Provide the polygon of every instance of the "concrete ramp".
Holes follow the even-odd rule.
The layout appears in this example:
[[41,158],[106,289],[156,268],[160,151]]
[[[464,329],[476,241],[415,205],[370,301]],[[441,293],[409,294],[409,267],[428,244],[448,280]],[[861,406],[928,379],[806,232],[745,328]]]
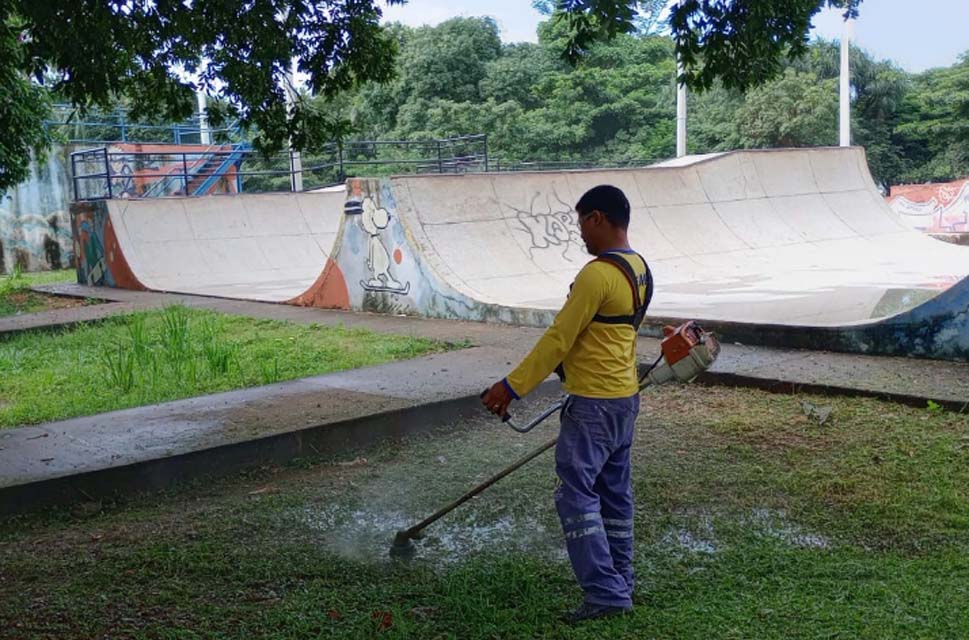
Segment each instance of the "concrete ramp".
[[605,182],[622,188],[632,203],[631,242],[650,261],[657,284],[651,315],[790,324],[836,325],[884,317],[913,308],[969,274],[969,252],[911,232],[885,204],[870,180],[861,150],[824,149],[799,151],[737,152],[678,166],[628,170],[391,178],[399,216],[413,231],[423,255],[445,281],[474,300],[514,307],[554,309],[561,305],[575,271],[587,261],[572,206],[586,189]]
[[74,210],[75,237],[85,257],[79,269],[80,281],[163,290],[399,314],[543,325],[550,323],[577,271],[588,261],[572,206],[586,189],[605,182],[623,188],[632,203],[631,241],[652,266],[657,288],[647,323],[694,317],[717,325],[726,339],[791,346],[969,359],[969,249],[931,239],[905,226],[874,188],[862,149],[824,148],[736,152],[684,158],[643,169],[421,176],[349,180],[346,192],[213,197],[136,202],[80,203]]
[[107,218],[102,224],[109,223],[118,247],[134,277],[143,289],[284,303],[302,295],[312,288],[330,257],[343,220],[344,189],[324,193],[276,194],[135,200],[106,200]]

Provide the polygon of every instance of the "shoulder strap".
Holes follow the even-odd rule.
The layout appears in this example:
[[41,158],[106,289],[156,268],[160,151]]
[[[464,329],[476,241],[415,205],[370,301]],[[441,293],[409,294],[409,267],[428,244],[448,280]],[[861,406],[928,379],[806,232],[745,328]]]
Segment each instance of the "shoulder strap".
[[628,315],[609,316],[597,314],[593,317],[593,321],[609,324],[627,324],[638,330],[645,316],[646,311],[651,301],[653,290],[652,276],[648,264],[640,254],[634,254],[642,260],[645,270],[645,277],[646,299],[642,301],[639,292],[638,275],[628,261],[621,257],[610,253],[605,253],[597,257],[595,261],[605,262],[611,264],[620,269],[626,278],[632,290],[633,302],[633,313]]

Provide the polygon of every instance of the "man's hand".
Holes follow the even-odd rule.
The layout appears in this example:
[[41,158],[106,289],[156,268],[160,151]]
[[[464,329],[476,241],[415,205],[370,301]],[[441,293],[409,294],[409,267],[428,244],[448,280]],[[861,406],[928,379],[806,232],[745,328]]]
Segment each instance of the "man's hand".
[[499,381],[486,391],[482,398],[482,403],[488,411],[500,417],[504,417],[507,413],[508,406],[513,399],[513,397],[503,381]]

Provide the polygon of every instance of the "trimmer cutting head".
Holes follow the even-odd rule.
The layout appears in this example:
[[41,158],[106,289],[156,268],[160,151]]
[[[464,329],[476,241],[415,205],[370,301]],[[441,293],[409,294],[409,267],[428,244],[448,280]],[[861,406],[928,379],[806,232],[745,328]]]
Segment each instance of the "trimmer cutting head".
[[407,530],[402,530],[397,532],[389,552],[391,557],[396,558],[410,559],[415,555],[417,550]]

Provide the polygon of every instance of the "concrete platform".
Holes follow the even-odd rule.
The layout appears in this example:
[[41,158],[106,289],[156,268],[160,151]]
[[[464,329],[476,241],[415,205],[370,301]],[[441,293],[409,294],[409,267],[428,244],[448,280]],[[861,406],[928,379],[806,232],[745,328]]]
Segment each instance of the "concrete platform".
[[[162,307],[174,303],[255,317],[306,323],[353,325],[376,331],[474,343],[472,348],[424,358],[35,426],[0,431],[0,514],[10,514],[49,505],[102,499],[116,494],[159,489],[204,476],[304,456],[324,455],[427,428],[480,410],[476,398],[482,389],[508,372],[539,336],[542,330],[483,323],[399,317],[223,299],[59,285],[44,290],[111,300],[111,304],[0,319],[0,334],[90,320],[121,311]],[[726,344],[716,365],[701,379],[702,383],[757,387],[782,392],[805,391],[873,396],[923,406],[929,398],[953,410],[966,410],[969,399],[969,364],[778,349]],[[642,337],[639,347],[643,360],[652,360],[658,352],[658,341]],[[542,393],[557,393],[558,383],[549,381]]]

